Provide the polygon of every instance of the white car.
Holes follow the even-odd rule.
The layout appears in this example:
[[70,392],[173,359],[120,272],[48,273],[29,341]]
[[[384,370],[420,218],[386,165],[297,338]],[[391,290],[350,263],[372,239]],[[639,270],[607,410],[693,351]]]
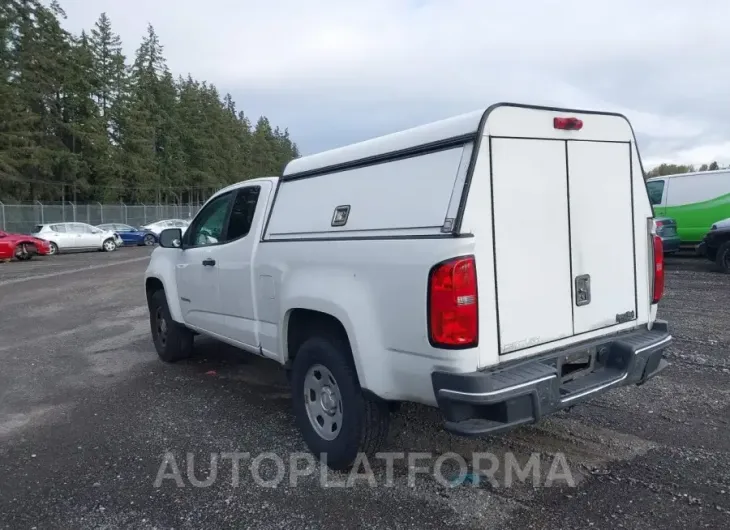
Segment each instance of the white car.
[[168,220],[162,220],[142,226],[141,228],[149,230],[159,236],[162,230],[169,228],[180,228],[184,234],[186,230],[190,223],[190,222],[185,220],[179,219],[170,219]]
[[716,230],[720,229],[729,228],[730,226],[730,218],[727,218],[716,222],[711,226],[711,230]]
[[[184,236],[178,228],[163,231],[146,270],[145,283],[152,336],[159,357],[167,363],[190,356],[198,333],[273,360],[290,370],[295,420],[308,447],[334,469],[350,469],[360,452],[372,455],[387,438],[390,411],[400,402],[413,402],[439,408],[447,431],[466,436],[491,435],[534,422],[620,386],[643,384],[668,366],[662,355],[672,340],[667,323],[657,319],[657,305],[664,293],[663,245],[656,231],[632,126],[622,115],[497,103],[487,109],[291,161],[281,176],[248,180],[218,191],[199,211]],[[610,245],[600,236],[611,218]],[[538,225],[545,237],[528,237]]]
[[33,236],[49,241],[51,255],[64,251],[96,250],[110,252],[115,250],[124,243],[119,236],[111,231],[101,229],[85,223],[73,222],[65,222],[36,225],[32,232]]

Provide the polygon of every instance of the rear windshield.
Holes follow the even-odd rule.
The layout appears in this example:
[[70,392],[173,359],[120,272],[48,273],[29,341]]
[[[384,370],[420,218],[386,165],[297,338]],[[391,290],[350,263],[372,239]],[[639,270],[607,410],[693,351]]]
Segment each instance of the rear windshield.
[[32,230],[32,233],[39,233],[42,229],[44,225],[35,225]]

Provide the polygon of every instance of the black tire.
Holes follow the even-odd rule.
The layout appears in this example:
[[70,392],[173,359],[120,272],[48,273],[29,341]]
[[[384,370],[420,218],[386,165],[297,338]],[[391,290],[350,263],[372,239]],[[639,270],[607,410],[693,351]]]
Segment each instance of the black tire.
[[25,243],[21,243],[17,248],[16,246],[15,255],[16,259],[20,261],[26,261],[31,260],[33,256],[33,252],[29,251]]
[[729,241],[722,244],[718,249],[716,255],[716,264],[719,270],[724,273],[730,274],[730,241]]
[[49,251],[49,255],[55,255],[59,253],[59,249],[57,245],[53,242],[50,242],[49,245],[50,249]]
[[[366,398],[362,390],[353,364],[349,347],[347,342],[324,333],[312,336],[303,343],[296,354],[291,372],[293,404],[296,422],[309,449],[318,459],[324,453],[328,467],[334,470],[346,470],[351,468],[360,451],[370,457],[380,449],[387,439],[390,419],[389,408],[386,402],[376,401]],[[310,369],[317,365],[322,365],[330,371],[335,380],[342,404],[342,424],[338,433],[334,439],[328,440],[322,437],[315,429],[308,416],[306,402],[309,398],[305,394],[305,379]]]
[[[184,326],[174,321],[171,317],[164,290],[157,290],[149,299],[149,310],[151,331],[154,344],[159,357],[162,361],[170,363],[188,358],[193,354],[194,334]],[[159,320],[164,321],[164,326]]]
[[156,241],[154,236],[150,234],[148,234],[144,236],[143,241],[143,245],[146,246],[151,246],[155,245]]

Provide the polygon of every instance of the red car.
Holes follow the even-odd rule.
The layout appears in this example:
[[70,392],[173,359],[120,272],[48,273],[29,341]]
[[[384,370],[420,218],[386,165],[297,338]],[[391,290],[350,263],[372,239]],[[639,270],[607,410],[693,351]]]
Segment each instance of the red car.
[[20,260],[30,260],[35,254],[43,256],[49,254],[50,250],[50,246],[48,242],[42,239],[27,235],[20,234],[16,234],[0,231],[0,259],[11,259],[14,257]]
[[0,239],[0,262],[3,261],[12,259],[14,247],[11,243],[3,241],[4,240]]

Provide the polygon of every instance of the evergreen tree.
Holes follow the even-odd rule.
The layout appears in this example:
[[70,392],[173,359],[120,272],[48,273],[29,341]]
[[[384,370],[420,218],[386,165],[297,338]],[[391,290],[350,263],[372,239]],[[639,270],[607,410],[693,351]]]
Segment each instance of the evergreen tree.
[[112,127],[111,110],[121,95],[124,86],[119,82],[125,78],[125,59],[122,53],[122,43],[120,37],[112,31],[111,22],[106,13],[102,13],[91,31],[90,44],[92,50],[94,65],[95,82],[93,95],[99,107],[101,114],[107,122],[107,127]]
[[286,129],[274,128],[263,115],[254,128],[229,93],[222,97],[215,86],[189,77],[175,81],[166,64],[163,46],[151,24],[130,66],[126,64],[120,37],[114,33],[109,17],[103,12],[90,32],[74,36],[63,30],[60,21],[66,16],[56,1],[46,5],[39,0],[6,0],[0,3],[0,199],[153,201],[158,200],[202,200],[215,189],[245,178],[277,174],[298,152]]

